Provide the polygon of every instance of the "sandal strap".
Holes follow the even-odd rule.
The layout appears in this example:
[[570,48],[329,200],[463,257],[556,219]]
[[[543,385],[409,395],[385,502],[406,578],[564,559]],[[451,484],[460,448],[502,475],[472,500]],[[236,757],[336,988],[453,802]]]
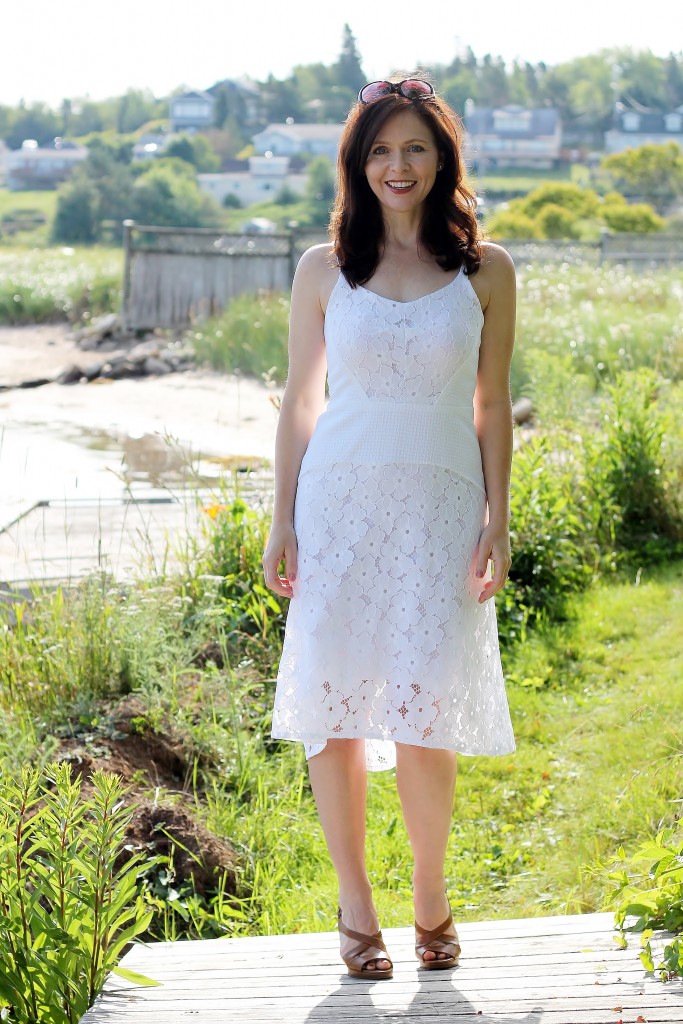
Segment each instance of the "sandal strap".
[[356,931],[347,927],[342,920],[341,913],[342,915],[341,907],[338,910],[338,930],[348,937],[355,939],[359,942],[358,946],[352,948],[343,958],[345,962],[354,961],[353,966],[358,966],[362,967],[373,960],[386,959],[390,959],[379,955],[372,957],[368,957],[360,964],[357,963],[362,953],[369,949],[377,948],[385,953],[387,952],[385,944],[382,936],[381,929],[374,935],[368,935]]
[[440,938],[449,926],[453,923],[452,912],[449,912],[448,918],[441,924],[432,930],[424,930],[415,920],[415,931],[421,933],[421,938],[418,945],[426,945]]
[[[441,924],[435,928],[430,930],[424,930],[415,920],[415,929],[419,936],[415,944],[417,949],[424,953],[426,949],[435,944],[440,946],[449,945],[460,948],[457,933],[453,935],[446,934],[446,930],[453,924],[452,912],[449,911],[448,918]],[[435,950],[438,952],[446,950]]]

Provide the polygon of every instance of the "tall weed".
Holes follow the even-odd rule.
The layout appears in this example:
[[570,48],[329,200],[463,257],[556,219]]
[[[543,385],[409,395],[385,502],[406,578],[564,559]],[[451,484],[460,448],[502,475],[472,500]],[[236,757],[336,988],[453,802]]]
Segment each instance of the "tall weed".
[[[683,829],[668,827],[642,843],[629,856],[621,846],[613,863],[592,865],[587,873],[600,875],[609,887],[604,899],[604,909],[615,909],[615,920],[620,933],[622,947],[626,947],[625,930],[640,932],[642,950],[639,957],[647,972],[657,972],[663,982],[678,976],[683,977],[683,939],[678,937],[683,930]],[[664,929],[674,934],[674,938],[656,954],[651,942],[654,929]],[[626,928],[626,917],[636,918],[634,922]]]
[[264,375],[284,383],[288,364],[288,338],[289,296],[262,291],[255,295],[240,295],[233,299],[221,314],[196,327],[189,335],[189,339],[199,360],[208,363],[216,369],[253,375],[259,377]]
[[661,559],[683,543],[683,516],[679,489],[681,465],[680,451],[677,460],[666,446],[667,435],[682,436],[669,406],[659,398],[669,389],[669,383],[647,368],[621,373],[614,383],[606,386],[606,396],[600,400],[600,429],[585,436],[586,477],[590,492],[602,511],[596,525],[598,542],[603,546],[611,544],[645,562]]
[[153,915],[137,892],[137,874],[142,855],[122,855],[125,829],[133,811],[122,804],[123,790],[119,776],[97,771],[92,775],[93,793],[88,800],[81,799],[81,778],[71,779],[71,765],[54,763],[43,773],[25,766],[16,779],[7,773],[0,780],[0,1002],[4,1007],[3,1018],[15,1024],[37,1024],[38,1020],[61,1024],[76,1024],[92,1004],[110,970],[145,985],[157,983],[116,967],[124,947],[147,928]]

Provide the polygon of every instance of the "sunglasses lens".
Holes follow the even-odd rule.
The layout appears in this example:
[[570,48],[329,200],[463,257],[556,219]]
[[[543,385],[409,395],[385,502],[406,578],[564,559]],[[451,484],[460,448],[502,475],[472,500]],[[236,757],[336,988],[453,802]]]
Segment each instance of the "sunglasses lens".
[[365,103],[370,102],[391,93],[391,84],[383,81],[379,81],[367,84],[362,90],[359,97],[361,101]]
[[402,94],[408,98],[424,97],[433,95],[433,88],[430,83],[419,80],[407,80],[402,83],[401,88]]

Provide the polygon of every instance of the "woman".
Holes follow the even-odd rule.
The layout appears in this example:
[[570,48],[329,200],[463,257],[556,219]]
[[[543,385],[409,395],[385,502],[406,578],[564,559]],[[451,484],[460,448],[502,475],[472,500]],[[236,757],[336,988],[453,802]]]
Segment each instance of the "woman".
[[[365,862],[366,770],[393,767],[414,858],[413,882],[417,957],[425,969],[453,967],[460,951],[445,888],[444,867],[456,783],[456,753],[499,755],[515,749],[499,654],[494,596],[504,585],[510,565],[509,501],[512,425],[509,374],[514,335],[516,283],[513,261],[502,247],[480,241],[473,196],[463,181],[462,123],[423,79],[368,83],[348,117],[340,143],[337,196],[331,220],[332,245],[314,245],[300,258],[292,288],[288,375],[277,428],[273,525],[263,558],[265,582],[275,594],[291,598],[277,682],[272,736],[304,742],[313,792],[338,882],[341,955],[353,977],[391,978],[392,965],[381,936]],[[326,371],[331,399],[324,411]],[[283,557],[287,575],[277,575]]]

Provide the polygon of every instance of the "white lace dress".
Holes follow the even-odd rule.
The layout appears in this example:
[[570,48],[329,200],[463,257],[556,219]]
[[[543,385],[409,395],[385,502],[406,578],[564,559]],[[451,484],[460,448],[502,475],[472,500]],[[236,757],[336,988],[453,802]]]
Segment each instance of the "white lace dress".
[[499,653],[495,600],[476,601],[491,572],[480,580],[474,576],[477,543],[488,516],[480,449],[473,421],[473,403],[483,316],[478,297],[463,269],[444,287],[416,300],[397,302],[362,287],[352,288],[340,272],[326,310],[325,333],[330,399],[316,426],[301,464],[294,509],[294,527],[298,544],[298,571],[288,609],[273,711],[272,737],[304,742],[307,758],[323,750],[328,738],[364,738],[367,766],[371,771],[395,766],[395,742],[455,750],[468,755],[502,755],[516,750]]

